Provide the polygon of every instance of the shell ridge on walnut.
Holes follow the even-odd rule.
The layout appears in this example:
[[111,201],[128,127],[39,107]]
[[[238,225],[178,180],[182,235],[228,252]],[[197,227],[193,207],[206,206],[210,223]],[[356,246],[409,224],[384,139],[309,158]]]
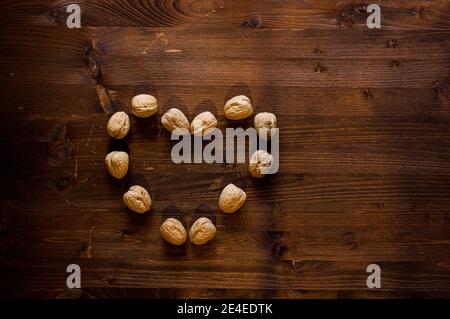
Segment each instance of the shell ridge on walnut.
[[233,184],[228,184],[222,191],[219,198],[219,206],[221,210],[225,213],[233,213],[240,209],[244,205],[246,198],[246,193],[240,188]]
[[253,108],[249,98],[244,95],[240,95],[232,98],[225,103],[224,108],[224,113],[226,117],[231,120],[239,120],[244,119],[251,116],[253,112]]
[[131,102],[132,108],[132,113],[136,116],[140,118],[146,118],[151,116],[156,113],[158,109],[158,105],[157,100],[154,96],[147,94],[140,94],[133,97]]
[[249,166],[248,166],[250,174],[254,177],[258,178],[262,178],[267,174],[263,173],[272,166],[273,159],[272,155],[267,152],[263,150],[257,150],[251,157],[249,161]]
[[128,133],[130,129],[130,121],[129,117],[125,112],[121,111],[120,111],[113,114],[108,121],[107,126],[107,132],[110,137],[117,139],[123,139]]
[[181,222],[174,218],[168,218],[161,224],[160,229],[161,234],[164,239],[168,242],[174,245],[181,245],[185,242],[187,238],[187,234],[186,230]]
[[129,156],[126,152],[118,151],[111,151],[105,158],[105,164],[110,174],[114,177],[118,179],[122,178],[127,174],[129,166]]
[[192,121],[190,127],[191,132],[193,135],[200,136],[204,135],[207,130],[218,127],[217,126],[217,122],[218,124],[216,117],[210,112],[208,110],[197,115]]
[[266,112],[263,112],[256,114],[254,120],[254,125],[256,129],[259,136],[263,138],[270,139],[272,135],[272,129],[278,128],[277,127],[277,120],[276,116],[272,113]]
[[189,237],[191,242],[195,245],[201,245],[205,244],[214,238],[216,232],[216,228],[210,219],[205,217],[201,217],[194,222],[191,227],[189,231]]
[[176,108],[172,108],[165,112],[161,118],[161,122],[164,127],[169,131],[172,132],[176,130],[177,129],[182,129],[188,132],[189,132],[190,128],[190,124],[187,118],[182,111]]
[[137,213],[144,213],[150,210],[152,202],[148,191],[144,188],[138,185],[134,185],[123,195],[123,199],[127,207],[131,210]]

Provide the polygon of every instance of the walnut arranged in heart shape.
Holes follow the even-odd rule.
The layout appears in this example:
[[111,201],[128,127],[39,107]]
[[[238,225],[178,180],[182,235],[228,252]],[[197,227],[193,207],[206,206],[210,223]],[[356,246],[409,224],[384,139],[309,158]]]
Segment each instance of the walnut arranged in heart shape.
[[[216,236],[216,228],[212,221],[204,216],[195,221],[187,232],[182,223],[174,218],[168,218],[160,226],[161,236],[169,243],[176,245],[183,245],[189,236],[190,242],[195,245],[202,245],[207,243]],[[171,132],[179,128],[184,132],[202,136],[206,130],[217,127],[217,118],[210,112],[203,112],[197,115],[190,124],[186,116],[178,108],[171,108],[161,116],[161,124]],[[152,204],[151,196],[147,190],[141,186],[133,185],[123,196],[123,201],[130,210],[140,214],[150,211]],[[245,203],[247,196],[244,190],[233,184],[228,184],[221,192],[219,200],[219,208],[225,213],[233,213],[240,209]],[[239,95],[227,101],[224,106],[224,115],[231,120],[240,120],[252,116],[253,108],[249,98],[243,95]],[[131,101],[132,113],[136,116],[142,118],[149,117],[157,113],[158,109],[157,99],[153,95],[143,94],[138,94]],[[106,156],[105,163],[110,174],[117,179],[123,178],[128,173],[129,157],[126,152],[113,151]],[[107,134],[116,139],[123,139],[130,132],[130,120],[128,114],[122,111],[113,114],[107,124]],[[273,159],[272,155],[262,150],[257,150],[250,158],[248,168],[251,176],[258,178],[265,176],[265,170],[271,166]],[[258,134],[271,138],[271,129],[277,127],[276,115],[264,112],[256,115],[254,121]]]

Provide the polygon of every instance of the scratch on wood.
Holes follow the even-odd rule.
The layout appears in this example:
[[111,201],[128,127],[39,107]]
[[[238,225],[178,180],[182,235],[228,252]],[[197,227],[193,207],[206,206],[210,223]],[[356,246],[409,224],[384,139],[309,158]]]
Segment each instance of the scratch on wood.
[[213,181],[208,188],[210,190],[217,190],[222,188],[224,178],[222,177],[220,177],[213,180]]
[[184,51],[180,49],[168,49],[163,52],[170,53],[180,53]]
[[50,142],[49,147],[48,164],[51,166],[61,166],[67,161],[72,159],[73,153],[75,149],[73,143],[66,137],[67,131],[66,123],[57,124],[50,132],[49,135]]
[[88,259],[91,259],[93,255],[92,254],[93,247],[92,244],[92,233],[95,228],[95,226],[92,226],[89,231],[88,238],[88,245],[86,251],[86,255]]
[[139,244],[143,242],[143,241],[137,238],[136,239],[133,235],[125,234],[127,233],[122,233],[120,236],[121,240],[122,240],[127,243],[134,244]]
[[242,39],[247,40],[247,38],[243,32],[242,33],[240,29],[235,27],[236,28],[233,28],[239,35]]
[[47,237],[43,239],[43,242],[48,243],[53,243],[70,244],[79,244],[81,240],[74,237]]
[[115,277],[111,275],[108,275],[104,277],[103,276],[102,281],[103,281],[108,284],[111,284],[114,280],[115,282]]
[[147,46],[141,53],[143,54],[147,54],[150,49],[152,48],[153,44],[160,40],[161,41],[162,41],[164,45],[167,45],[169,42],[164,32],[157,32],[154,39],[150,41],[150,42]]
[[94,125],[91,125],[91,127],[89,135],[86,143],[86,147],[88,147],[93,133]]
[[74,175],[75,181],[77,181],[79,183],[84,183],[88,181],[88,179],[87,177],[80,180],[78,177],[78,158],[79,144],[77,144],[76,152],[75,156],[75,160]]

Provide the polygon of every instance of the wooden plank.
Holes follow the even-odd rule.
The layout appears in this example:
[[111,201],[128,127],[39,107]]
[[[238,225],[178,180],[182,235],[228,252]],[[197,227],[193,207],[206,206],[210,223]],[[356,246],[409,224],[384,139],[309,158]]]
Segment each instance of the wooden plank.
[[11,24],[0,30],[0,56],[8,56],[38,58],[55,57],[80,57],[84,55],[127,57],[132,56],[163,59],[167,58],[180,60],[203,59],[283,59],[313,59],[319,61],[331,59],[346,59],[365,60],[373,58],[426,60],[432,58],[445,57],[448,51],[450,30],[421,31],[387,30],[380,32],[369,30],[365,32],[351,29],[341,32],[326,30],[298,30],[286,32],[282,30],[268,30],[260,29],[231,32],[229,28],[164,29],[159,31],[152,28],[137,27],[121,28],[99,27],[88,27],[76,30],[46,26],[29,26],[26,30],[20,25]]
[[168,288],[164,289],[150,288],[88,288],[80,290],[76,289],[72,290],[53,288],[15,289],[7,288],[9,289],[0,289],[0,296],[3,298],[24,298],[31,299],[35,298],[56,299],[76,298],[89,299],[98,299],[102,298],[119,299],[215,299],[262,299],[266,298],[289,299],[363,299],[380,299],[418,298],[422,299],[427,298],[444,298],[449,297],[444,293],[430,291],[426,292],[402,291],[356,290],[325,290],[327,291],[292,289],[279,290],[271,289],[204,289],[192,288],[186,289]]
[[[336,88],[330,87],[316,88],[312,87],[304,88],[273,86],[248,86],[240,81],[230,87],[222,85],[199,87],[190,84],[181,86],[177,85],[155,85],[151,84],[139,86],[121,85],[107,87],[115,109],[130,112],[132,96],[145,92],[153,93],[158,99],[160,116],[171,107],[178,107],[191,118],[203,107],[208,107],[216,114],[223,115],[223,106],[226,100],[239,92],[244,91],[253,101],[256,111],[265,111],[278,112],[282,109],[284,115],[307,117],[338,117],[342,118],[362,116],[395,117],[409,117],[424,121],[437,121],[441,118],[446,119],[445,111],[448,107],[449,87],[446,83],[430,88]],[[22,83],[20,89],[15,82],[4,83],[4,98],[0,102],[0,112],[17,113],[10,116],[20,117],[20,113],[32,113],[36,120],[53,119],[63,121],[71,118],[76,119],[75,115],[87,118],[94,113],[104,113],[97,96],[94,85],[83,85],[36,83]],[[36,100],[36,94],[42,98]]]
[[[59,173],[48,175],[38,171],[41,175],[41,179],[37,178],[20,177],[12,178],[4,174],[8,179],[10,187],[2,189],[9,200],[15,201],[19,208],[29,208],[39,202],[32,191],[18,192],[20,184],[27,183],[46,190],[41,200],[57,197],[52,202],[40,204],[43,209],[54,207],[71,207],[66,201],[79,205],[85,202],[82,207],[105,208],[111,209],[120,207],[120,196],[133,184],[143,184],[152,189],[155,197],[165,206],[173,200],[178,205],[183,205],[183,201],[194,199],[202,194],[193,204],[192,211],[202,202],[217,204],[217,197],[222,186],[229,182],[233,182],[242,186],[253,196],[248,199],[260,203],[276,201],[281,202],[303,203],[300,207],[305,208],[311,205],[318,205],[318,210],[333,211],[337,209],[369,209],[385,205],[394,208],[414,208],[420,205],[434,210],[445,209],[448,204],[449,187],[445,182],[445,175],[374,175],[347,175],[337,174],[331,179],[329,171],[318,175],[303,175],[287,173],[269,177],[264,181],[250,181],[246,175],[241,175],[231,172],[225,173],[216,173],[211,176],[207,174],[193,173],[188,175],[199,182],[179,179],[187,173],[178,173],[166,178],[163,172],[157,175],[151,173],[147,175],[142,173],[121,182],[116,182],[109,178],[102,167],[98,169],[103,178],[80,172],[76,181],[73,172],[63,168]],[[332,204],[335,209],[325,208]]]
[[47,288],[43,287],[31,288],[13,288],[9,287],[6,289],[0,289],[0,297],[9,299],[18,298],[34,299],[34,298],[57,299],[77,298],[86,299],[189,299],[200,299],[262,299],[266,298],[289,299],[334,299],[338,298],[343,299],[371,299],[428,298],[445,298],[449,296],[444,293],[435,291],[420,292],[414,291],[399,291],[371,290],[363,289],[359,290],[355,289],[345,291],[341,290],[312,290],[290,289],[279,290],[271,289],[206,289],[190,288],[186,289],[172,288],[93,288],[75,289],[71,290],[60,288]]
[[[231,87],[236,84],[236,74],[241,73],[240,80],[250,87],[254,85],[280,85],[290,87],[305,88],[310,87],[313,82],[315,87],[358,87],[365,88],[369,87],[382,88],[390,87],[423,88],[430,88],[445,80],[450,68],[446,60],[442,58],[435,60],[404,60],[401,68],[394,68],[389,65],[391,60],[383,58],[376,60],[364,60],[357,63],[352,59],[333,60],[320,64],[320,71],[317,71],[317,62],[301,59],[294,61],[267,61],[243,60],[231,60],[226,63],[220,60],[186,61],[180,61],[175,58],[169,58],[163,61],[153,61],[145,57],[138,57],[125,61],[121,58],[109,57],[102,57],[99,61],[102,67],[102,77],[103,85],[109,86],[126,84],[131,85],[147,85],[157,78],[159,85],[187,85],[195,81],[201,86],[207,86],[223,84]],[[10,80],[13,76],[13,81],[29,83],[33,82],[75,84],[90,82],[82,60],[74,61],[68,57],[57,59],[53,57],[24,61],[23,58],[5,57],[0,63],[0,68],[11,77],[0,79],[0,84]],[[17,72],[17,64],[22,66],[21,72]],[[42,72],[47,73],[45,78],[41,77]],[[48,65],[44,70],[42,65]],[[352,74],[351,78],[346,75]]]
[[[340,289],[357,290],[366,288],[366,263],[360,263],[313,261],[306,261],[297,266],[293,267],[291,263],[279,263],[275,264],[270,262],[257,263],[253,262],[239,263],[201,261],[178,263],[171,261],[163,263],[145,259],[140,267],[132,266],[125,260],[118,262],[111,269],[111,263],[97,260],[95,267],[88,261],[79,264],[84,270],[84,280],[86,288],[95,287],[128,287],[132,285],[137,288],[190,288],[194,282],[197,288],[222,288],[245,289],[253,288],[264,289],[300,289],[311,290],[315,289],[332,290]],[[448,266],[438,266],[427,263],[387,263],[380,263],[384,270],[383,274],[385,291],[397,290],[410,291],[445,291],[449,285]],[[61,287],[61,282],[65,282],[65,266],[61,260],[51,266],[48,260],[46,266],[36,264],[32,267],[25,267],[18,265],[12,265],[5,268],[6,273],[11,276],[17,277],[15,287]],[[8,281],[1,280],[2,286],[9,286]]]
[[[128,1],[117,0],[105,2],[98,1],[82,3],[83,21],[83,26],[136,27],[152,27],[156,28],[171,27],[186,27],[195,28],[200,26],[217,27],[223,26],[246,29],[260,28],[269,29],[330,29],[335,30],[352,28],[366,29],[366,21],[368,14],[364,5],[355,3],[349,0],[336,2],[332,0],[320,1],[297,1],[293,0],[285,1],[231,1],[217,0],[200,2],[186,1],[179,2],[165,1],[148,1],[144,2],[136,0]],[[381,0],[377,2],[381,7],[383,19],[383,28],[388,29],[418,30],[429,29],[449,29],[448,14],[450,10],[448,3],[444,1],[423,2],[418,0],[408,1]],[[68,15],[65,11],[66,6],[72,2],[68,0],[55,2],[47,0],[30,0],[18,2],[5,0],[0,7],[1,19],[5,23],[16,23],[44,25],[63,25]]]
[[[328,117],[314,114],[301,116],[279,115],[281,153],[280,172],[301,173],[333,172],[337,170],[351,174],[356,170],[361,173],[393,174],[397,173],[417,174],[418,170],[423,174],[448,174],[448,149],[450,145],[445,138],[449,133],[446,119],[440,119],[440,112],[424,116],[419,113],[414,117],[396,117],[384,115],[342,117],[337,115]],[[142,121],[132,118],[132,130],[126,142],[113,142],[104,132],[108,116],[103,114],[84,116],[72,116],[34,115],[30,117],[20,113],[13,113],[0,120],[7,136],[15,136],[14,143],[4,142],[5,147],[10,148],[10,153],[3,158],[4,161],[13,161],[16,156],[24,153],[24,148],[16,142],[21,141],[28,147],[38,148],[47,147],[50,154],[41,153],[35,160],[46,165],[54,166],[54,161],[64,161],[73,171],[76,159],[81,173],[89,164],[97,168],[87,174],[96,177],[98,168],[102,169],[104,157],[108,151],[116,149],[125,149],[132,154],[132,167],[163,168],[159,165],[171,165],[170,150],[177,141],[170,141],[169,133],[162,127],[157,118]],[[210,165],[209,172],[231,172],[234,168],[243,176],[247,175],[245,165],[240,164],[236,166]],[[206,166],[194,164],[171,167],[174,172],[202,172]],[[229,123],[219,116],[219,128],[224,129]],[[252,125],[248,121],[238,123],[245,128]],[[439,143],[432,142],[439,138]]]
[[[159,226],[165,217],[178,215],[157,216],[145,220],[141,226],[136,225],[139,220],[123,214],[123,226],[114,228],[107,224],[99,224],[92,220],[81,223],[75,227],[57,226],[51,223],[56,230],[48,230],[48,225],[38,232],[26,226],[18,229],[12,224],[11,232],[21,240],[10,239],[4,262],[35,262],[61,258],[95,258],[95,260],[108,260],[112,263],[120,258],[126,250],[128,258],[136,260],[137,265],[142,258],[163,261],[173,261],[182,257],[183,261],[213,261],[230,260],[247,262],[258,261],[268,261],[273,259],[297,262],[305,260],[350,261],[359,262],[375,260],[380,261],[411,262],[438,262],[448,255],[448,228],[430,224],[426,232],[420,232],[420,226],[404,226],[401,231],[394,230],[397,223],[388,224],[384,229],[379,226],[375,227],[351,225],[314,226],[307,222],[299,225],[293,231],[277,230],[285,228],[266,223],[266,231],[252,231],[250,227],[237,229],[227,226],[234,222],[238,223],[241,219],[230,221],[221,215],[209,215],[217,224],[218,232],[214,242],[204,247],[195,247],[191,244],[180,247],[172,247],[164,243],[159,233]],[[196,219],[183,216],[189,226]],[[377,241],[380,236],[384,238],[383,242]],[[44,218],[52,216],[40,215]]]

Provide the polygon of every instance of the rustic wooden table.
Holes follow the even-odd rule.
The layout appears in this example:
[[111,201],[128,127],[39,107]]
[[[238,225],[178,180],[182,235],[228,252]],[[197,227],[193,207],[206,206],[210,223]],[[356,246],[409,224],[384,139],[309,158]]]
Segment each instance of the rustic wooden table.
[[[0,297],[187,297],[338,298],[353,297],[448,297],[450,284],[450,117],[449,92],[450,49],[450,5],[448,1],[377,1],[382,11],[381,29],[367,29],[365,7],[348,1],[137,1],[85,1],[11,0],[0,3],[0,112],[1,142]],[[220,129],[230,125],[223,115],[223,102],[237,93],[250,96],[257,112],[270,111],[278,116],[280,131],[280,173],[260,180],[251,179],[245,164],[172,164],[170,135],[160,125],[160,114],[172,107],[180,107],[192,119],[195,114],[208,109],[217,115]],[[174,247],[164,243],[159,234],[161,219],[179,214],[186,224],[203,213],[217,222],[218,236],[207,245]],[[130,111],[130,98],[143,91],[157,96],[160,107],[158,116],[142,120],[131,117],[131,131],[126,141],[114,142],[104,132],[109,113],[118,110]],[[135,183],[150,188],[154,203],[151,213],[141,216],[128,212],[120,199],[125,190]],[[230,181],[246,189],[247,204],[235,215],[220,214],[217,203],[221,188]],[[131,155],[131,171],[124,180],[115,181],[103,167],[106,152],[125,148]],[[66,266],[78,263],[82,272],[82,290],[66,289]],[[82,29],[66,28],[67,4],[80,2]],[[374,262],[382,268],[382,289],[368,289],[366,267]],[[252,120],[230,123],[234,126],[251,126]]]

